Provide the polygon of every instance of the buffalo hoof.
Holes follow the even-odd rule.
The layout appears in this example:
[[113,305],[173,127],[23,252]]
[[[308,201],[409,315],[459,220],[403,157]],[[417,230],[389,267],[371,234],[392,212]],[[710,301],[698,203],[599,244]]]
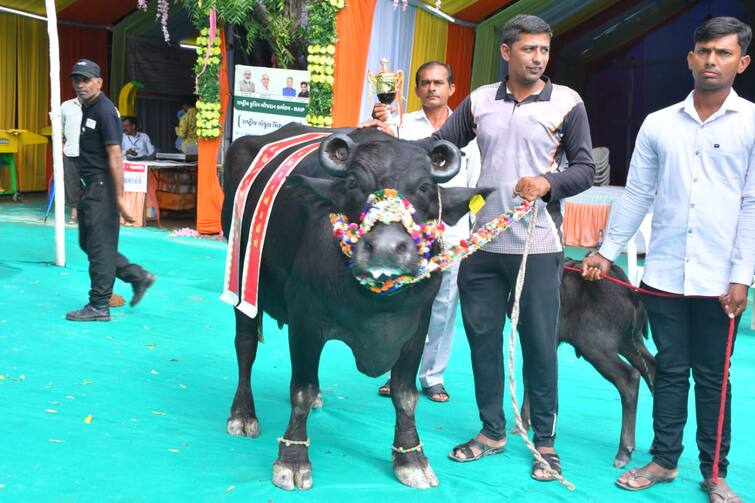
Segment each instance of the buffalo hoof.
[[631,459],[631,452],[620,449],[613,461],[613,466],[617,468],[624,468],[628,464]]
[[257,418],[251,417],[230,417],[227,422],[227,431],[230,435],[247,437],[251,438],[255,438],[259,436],[260,432],[259,422],[258,422]]
[[273,484],[279,488],[291,491],[297,488],[300,490],[309,490],[312,486],[312,467],[311,463],[298,463],[290,464],[276,461],[273,466]]
[[439,481],[424,454],[410,453],[408,454],[394,455],[393,465],[394,473],[400,482],[410,487],[420,489],[424,489],[438,486]]
[[324,402],[321,393],[318,392],[317,396],[314,401],[312,405],[313,410],[314,409],[319,409],[323,408],[324,404]]

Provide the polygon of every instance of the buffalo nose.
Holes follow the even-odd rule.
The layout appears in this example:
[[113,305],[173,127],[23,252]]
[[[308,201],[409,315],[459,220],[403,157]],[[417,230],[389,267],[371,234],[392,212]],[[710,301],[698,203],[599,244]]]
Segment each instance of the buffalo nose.
[[401,258],[410,252],[410,244],[414,244],[409,236],[393,235],[388,235],[382,233],[378,235],[368,234],[363,238],[364,242],[363,251],[370,260],[395,258],[397,262],[401,262]]
[[394,223],[389,225],[381,224],[376,225],[371,231],[364,235],[356,247],[354,257],[355,263],[366,269],[376,268],[399,271],[409,271],[415,269],[418,257],[416,247],[412,238],[400,224]]

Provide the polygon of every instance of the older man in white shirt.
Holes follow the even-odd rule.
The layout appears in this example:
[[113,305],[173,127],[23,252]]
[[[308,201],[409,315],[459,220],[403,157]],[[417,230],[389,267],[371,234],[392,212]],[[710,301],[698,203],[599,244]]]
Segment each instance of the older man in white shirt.
[[698,446],[703,489],[712,501],[741,502],[725,481],[731,437],[730,424],[731,391],[728,395],[718,468],[720,482],[712,480],[729,319],[738,321],[747,303],[747,290],[755,272],[755,104],[739,97],[732,87],[735,77],[746,69],[751,59],[746,53],[752,34],[750,27],[735,18],[711,18],[695,31],[695,45],[687,60],[695,82],[694,90],[684,101],[649,115],[638,134],[629,172],[626,189],[599,253],[583,261],[583,274],[589,279],[596,279],[620,253],[639,226],[650,204],[655,203],[651,239],[644,268],[643,285],[647,289],[676,294],[680,298],[666,298],[644,295],[654,341],[658,349],[653,412],[654,424],[653,461],[641,468],[625,472],[615,483],[628,490],[643,490],[659,482],[671,482],[678,474],[677,463],[682,451],[682,435],[687,416],[690,368],[695,382]]
[[[457,284],[459,264],[455,264],[443,273],[441,286],[433,304],[431,318],[419,373],[420,384],[424,393],[433,401],[442,402],[448,401],[449,395],[444,386],[443,374],[447,367],[452,347],[459,295]],[[415,92],[422,102],[422,109],[405,115],[397,132],[400,139],[413,140],[425,138],[444,125],[452,111],[447,103],[455,91],[452,68],[447,64],[437,61],[429,61],[420,66],[415,75]],[[480,157],[478,145],[473,141],[463,149],[464,159],[459,173],[451,180],[442,184],[443,187],[475,187],[480,169]],[[443,238],[444,247],[456,245],[470,234],[469,219],[464,217],[455,225],[446,228]],[[372,114],[378,118],[387,118],[389,110],[386,105],[376,104]],[[379,391],[382,396],[390,396],[389,380]]]
[[82,107],[78,98],[74,98],[61,103],[61,116],[63,131],[63,154],[65,203],[71,210],[71,216],[68,223],[74,225],[77,221],[77,209],[81,191],[81,183],[78,166],[80,129],[82,116]]

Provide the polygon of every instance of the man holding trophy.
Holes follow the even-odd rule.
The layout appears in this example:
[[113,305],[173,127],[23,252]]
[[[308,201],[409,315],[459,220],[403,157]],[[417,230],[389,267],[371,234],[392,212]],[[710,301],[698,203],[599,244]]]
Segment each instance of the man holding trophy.
[[[508,65],[508,74],[502,82],[480,87],[471,93],[437,132],[417,144],[428,149],[436,140],[445,139],[462,148],[477,137],[482,163],[478,186],[496,188],[476,217],[478,226],[515,207],[518,196],[536,202],[537,218],[531,239],[521,300],[522,311],[519,329],[523,360],[523,371],[530,403],[535,446],[552,470],[561,473],[561,461],[554,448],[558,407],[557,390],[557,333],[560,304],[559,294],[563,260],[563,249],[559,229],[562,220],[559,200],[579,193],[592,186],[594,166],[587,114],[579,94],[567,87],[553,84],[543,73],[548,62],[552,32],[548,24],[537,16],[517,15],[504,26],[500,54]],[[502,342],[507,308],[511,301],[527,238],[527,226],[514,226],[460,264],[458,283],[464,328],[470,345],[476,398],[483,429],[472,439],[453,448],[448,457],[459,462],[468,462],[502,452],[506,443],[506,423],[503,411],[503,389],[504,375]],[[532,478],[541,481],[556,480],[544,463],[534,462],[531,471]],[[375,120],[362,125],[376,127],[389,134],[394,134],[386,124]],[[556,171],[563,155],[568,161],[568,170]]]
[[[412,140],[426,138],[445,124],[452,112],[447,101],[456,92],[452,67],[439,61],[429,61],[419,67],[415,76],[415,93],[422,103],[422,109],[405,115],[400,122],[391,118],[388,98],[396,95],[396,87],[402,79],[393,76],[372,85],[378,93],[378,99],[384,99],[373,107],[373,117],[395,124],[397,136],[403,139]],[[447,367],[452,347],[459,295],[457,285],[458,263],[442,273],[442,284],[432,306],[432,313],[419,371],[419,377],[422,391],[431,401],[446,402],[450,397],[444,386],[444,373]],[[480,170],[480,158],[478,146],[474,140],[463,149],[464,157],[460,171],[453,179],[440,185],[444,187],[474,187]],[[463,218],[456,225],[447,227],[443,237],[444,247],[452,247],[469,236],[470,228],[468,219]],[[390,378],[378,391],[381,396],[390,396]],[[386,60],[382,60],[383,70],[378,76],[387,72]]]

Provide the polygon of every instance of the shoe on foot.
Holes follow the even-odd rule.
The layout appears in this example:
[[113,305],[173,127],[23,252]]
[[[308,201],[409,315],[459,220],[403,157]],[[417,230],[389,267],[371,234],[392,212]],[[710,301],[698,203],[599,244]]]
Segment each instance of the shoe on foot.
[[88,304],[81,309],[70,312],[66,314],[66,319],[72,321],[110,321],[111,319],[110,313],[108,307],[98,308],[90,304]]
[[157,278],[154,274],[146,273],[145,277],[141,280],[132,284],[134,293],[129,306],[134,307],[140,302],[149,287],[150,288],[153,284]]

